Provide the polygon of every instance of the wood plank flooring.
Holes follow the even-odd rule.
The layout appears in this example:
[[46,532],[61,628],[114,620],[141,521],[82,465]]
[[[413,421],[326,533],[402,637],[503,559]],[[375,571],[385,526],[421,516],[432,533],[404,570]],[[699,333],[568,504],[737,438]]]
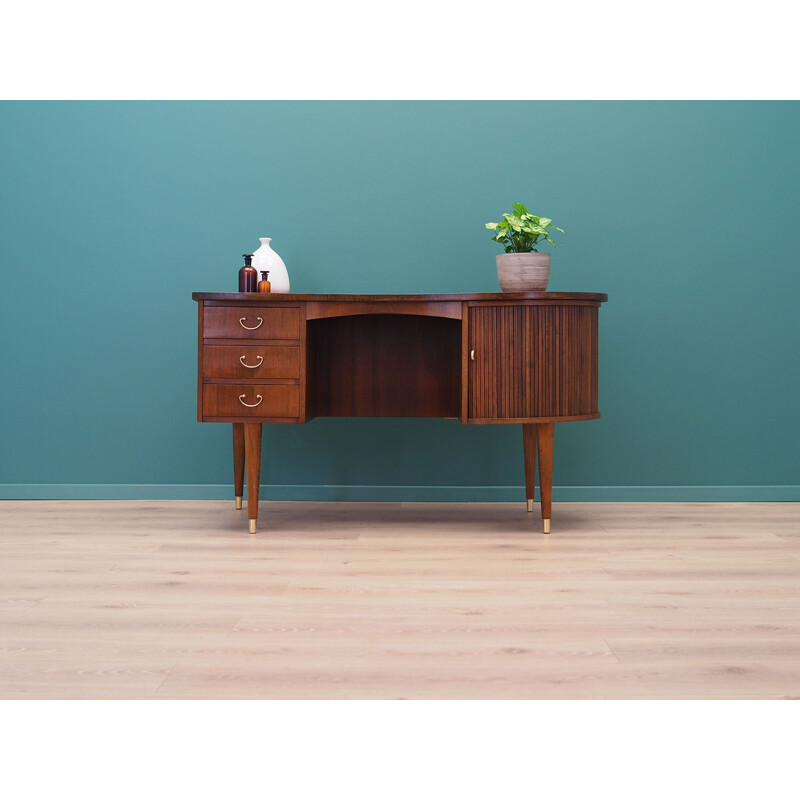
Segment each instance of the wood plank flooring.
[[0,501],[0,698],[506,698],[800,698],[800,503],[559,503],[554,509],[552,535],[541,535],[538,513],[528,514],[523,504],[262,503],[259,534],[247,535],[245,512],[236,512],[232,501]]

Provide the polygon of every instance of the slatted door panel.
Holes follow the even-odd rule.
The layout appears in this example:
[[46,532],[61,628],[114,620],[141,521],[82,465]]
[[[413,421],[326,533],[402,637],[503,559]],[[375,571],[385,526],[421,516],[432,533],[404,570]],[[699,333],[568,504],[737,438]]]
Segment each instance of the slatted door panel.
[[550,305],[471,306],[469,314],[470,349],[475,351],[475,360],[470,362],[469,389],[469,418],[489,420],[589,416],[597,414],[597,308],[592,306]]

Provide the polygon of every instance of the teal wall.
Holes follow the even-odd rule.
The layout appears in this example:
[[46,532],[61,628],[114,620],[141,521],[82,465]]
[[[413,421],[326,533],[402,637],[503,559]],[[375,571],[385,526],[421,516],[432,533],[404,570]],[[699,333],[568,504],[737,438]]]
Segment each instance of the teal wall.
[[[1,287],[0,298],[0,497],[209,497],[230,495],[230,426],[195,422],[196,308],[191,291],[234,291],[241,253],[257,248],[259,236],[271,236],[299,292],[407,293],[496,291],[495,246],[482,226],[520,200],[567,230],[554,252],[551,290],[602,291],[611,298],[601,310],[601,419],[556,428],[555,497],[581,499],[800,499],[800,103],[736,102],[7,102],[0,104]],[[264,476],[273,497],[396,499],[522,499],[522,434],[517,426],[471,427],[450,420],[316,420],[307,425],[265,427]]]

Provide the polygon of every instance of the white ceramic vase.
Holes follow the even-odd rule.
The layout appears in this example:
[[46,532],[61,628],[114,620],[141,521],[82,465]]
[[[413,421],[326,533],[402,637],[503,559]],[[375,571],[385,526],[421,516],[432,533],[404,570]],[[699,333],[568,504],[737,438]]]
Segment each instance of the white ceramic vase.
[[290,293],[290,281],[284,261],[270,246],[271,238],[260,238],[261,246],[253,253],[252,265],[258,272],[258,280],[261,280],[261,271],[269,270],[268,280],[271,284],[271,292],[276,293]]

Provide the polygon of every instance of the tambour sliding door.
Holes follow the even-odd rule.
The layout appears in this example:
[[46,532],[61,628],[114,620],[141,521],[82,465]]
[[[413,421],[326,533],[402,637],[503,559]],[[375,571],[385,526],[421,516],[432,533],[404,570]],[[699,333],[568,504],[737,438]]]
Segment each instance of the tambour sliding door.
[[597,416],[597,307],[590,305],[535,305],[506,304],[502,305],[476,305],[469,308],[469,350],[468,420],[518,421],[527,419],[588,418]]

